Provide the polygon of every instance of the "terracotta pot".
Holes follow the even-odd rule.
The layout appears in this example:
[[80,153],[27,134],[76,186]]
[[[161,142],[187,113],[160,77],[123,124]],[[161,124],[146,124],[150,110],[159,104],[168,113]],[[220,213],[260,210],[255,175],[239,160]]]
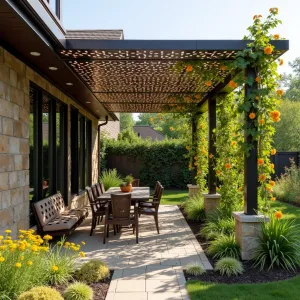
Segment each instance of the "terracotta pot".
[[132,184],[130,184],[126,186],[120,186],[121,191],[125,193],[126,192],[127,193],[132,191]]

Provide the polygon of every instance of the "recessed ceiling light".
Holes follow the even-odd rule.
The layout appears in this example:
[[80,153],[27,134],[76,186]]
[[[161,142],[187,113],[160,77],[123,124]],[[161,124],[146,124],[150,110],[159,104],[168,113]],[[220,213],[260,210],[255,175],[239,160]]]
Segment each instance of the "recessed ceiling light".
[[53,71],[55,71],[59,68],[51,66],[50,66],[49,69]]
[[29,53],[33,56],[39,56],[42,55],[38,52],[31,52]]
[[66,85],[71,86],[74,84],[70,82],[67,82]]
[[89,101],[84,102],[88,104],[92,102]]

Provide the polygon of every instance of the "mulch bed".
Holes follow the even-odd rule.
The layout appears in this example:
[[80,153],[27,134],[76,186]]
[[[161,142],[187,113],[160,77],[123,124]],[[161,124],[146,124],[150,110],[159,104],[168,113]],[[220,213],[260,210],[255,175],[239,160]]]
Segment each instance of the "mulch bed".
[[[218,283],[233,284],[239,283],[243,284],[252,283],[260,283],[277,281],[289,279],[294,277],[300,274],[300,268],[294,272],[290,272],[282,269],[275,269],[268,271],[261,271],[257,268],[253,268],[253,262],[248,261],[244,261],[243,266],[245,271],[242,275],[229,277],[227,276],[222,276],[218,273],[213,271],[208,271],[204,274],[199,276],[194,276],[188,275],[184,272],[186,280],[198,280],[206,282]],[[204,222],[195,222],[187,219],[182,207],[180,205],[179,208],[185,218],[193,233],[195,237],[205,252],[209,245],[209,242],[204,238],[200,236],[199,232],[204,227]],[[206,255],[213,267],[216,262],[213,258],[206,253]]]
[[[102,281],[89,284],[89,285],[93,290],[94,293],[93,300],[105,300],[110,284],[113,275],[113,271],[110,271],[110,276],[104,280],[102,280]],[[67,287],[66,285],[62,285],[60,286],[56,286],[52,287],[54,288],[60,292],[62,294]],[[72,283],[71,281],[70,284]]]

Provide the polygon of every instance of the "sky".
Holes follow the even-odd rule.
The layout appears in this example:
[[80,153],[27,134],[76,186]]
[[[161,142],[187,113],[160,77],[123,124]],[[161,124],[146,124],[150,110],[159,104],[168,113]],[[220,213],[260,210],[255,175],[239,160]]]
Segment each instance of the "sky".
[[201,0],[79,0],[63,0],[63,25],[65,29],[123,29],[125,39],[238,39],[242,39],[247,32],[247,27],[252,24],[253,15],[258,14],[267,15],[270,7],[279,7],[279,17],[283,22],[274,33],[279,33],[281,37],[290,40],[290,50],[282,57],[286,63],[278,71],[291,73],[288,63],[300,55],[300,0]]

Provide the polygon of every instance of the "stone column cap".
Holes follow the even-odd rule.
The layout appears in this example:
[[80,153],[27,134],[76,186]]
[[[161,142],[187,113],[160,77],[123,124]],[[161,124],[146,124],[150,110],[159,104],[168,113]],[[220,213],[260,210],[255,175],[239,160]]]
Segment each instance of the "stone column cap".
[[203,193],[202,196],[203,194],[204,198],[209,199],[217,199],[221,198],[221,194],[215,193],[217,194],[213,194]]
[[199,186],[198,185],[188,184],[187,183],[187,187],[190,188],[199,188]]
[[267,222],[269,221],[269,217],[262,214],[254,215],[247,215],[243,212],[233,212],[232,215],[235,219],[243,223],[256,223]]

